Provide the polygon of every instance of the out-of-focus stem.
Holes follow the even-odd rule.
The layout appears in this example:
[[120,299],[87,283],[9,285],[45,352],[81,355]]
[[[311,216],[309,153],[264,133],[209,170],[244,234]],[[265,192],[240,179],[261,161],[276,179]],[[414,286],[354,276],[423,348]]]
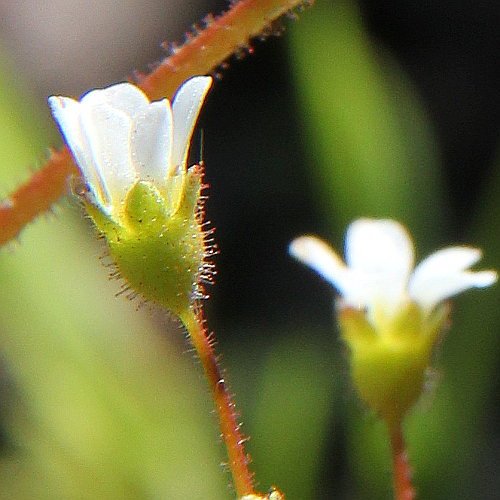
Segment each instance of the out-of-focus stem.
[[407,450],[406,452],[401,422],[400,423],[389,425],[390,442],[391,444],[393,465],[394,495],[395,500],[414,500],[416,497],[416,492],[411,481],[411,468],[408,459]]
[[245,437],[242,435],[238,421],[234,403],[227,389],[225,380],[218,364],[212,341],[207,332],[201,311],[195,312],[192,308],[180,317],[187,330],[203,366],[214,402],[218,413],[221,432],[226,448],[229,462],[229,466],[233,479],[238,498],[248,495],[256,495],[253,484],[253,475],[248,468],[249,460],[244,450]]
[[[288,11],[304,3],[304,0],[241,0],[220,16],[206,21],[206,27],[176,49],[174,53],[162,60],[155,70],[148,75],[138,75],[138,83],[151,99],[171,98],[181,83],[190,77],[210,73],[234,52],[246,47],[250,39],[262,33],[274,21]],[[5,199],[0,209],[0,246],[17,237],[23,227],[41,213],[49,209],[66,191],[66,180],[68,176],[78,171],[66,147],[59,152],[52,152],[46,163],[24,184]]]

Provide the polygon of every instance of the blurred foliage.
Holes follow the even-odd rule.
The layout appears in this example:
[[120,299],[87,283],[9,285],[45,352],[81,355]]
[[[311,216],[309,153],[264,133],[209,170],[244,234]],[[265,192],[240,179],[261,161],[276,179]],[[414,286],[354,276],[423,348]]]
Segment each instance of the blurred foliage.
[[342,0],[333,3],[320,1],[304,15],[305,21],[295,26],[290,38],[293,49],[292,57],[296,70],[297,97],[303,110],[304,128],[308,138],[308,157],[314,168],[314,176],[323,212],[327,219],[342,227],[358,216],[392,217],[403,221],[419,236],[432,234],[442,222],[445,200],[440,197],[441,186],[435,148],[428,122],[409,81],[388,54],[372,44],[362,25],[359,9],[354,3]]
[[[0,262],[2,273],[0,328],[4,444],[0,467],[0,498],[148,498],[220,500],[234,496],[219,465],[224,453],[199,365],[187,355],[182,330],[147,307],[135,311],[136,303],[114,298],[119,284],[109,281],[97,257],[102,253],[88,224],[83,222],[75,202],[61,204],[56,216],[42,217],[21,234],[21,244],[12,251],[3,250]],[[440,160],[435,133],[415,87],[390,54],[368,35],[355,2],[319,0],[286,33],[304,150],[304,172],[310,179],[323,236],[340,248],[346,224],[357,216],[394,217],[408,226],[415,237],[420,256],[448,242],[449,228],[457,225],[449,208],[449,190]],[[278,330],[254,311],[255,324],[233,324],[230,341],[218,330],[224,362],[251,441],[247,444],[262,491],[274,483],[287,493],[288,500],[391,498],[391,478],[389,454],[384,427],[358,403],[348,380],[343,348],[335,337],[333,319],[329,329],[296,327],[290,316]],[[496,370],[499,348],[498,288],[474,292],[457,299],[451,329],[438,353],[433,388],[407,421],[409,451],[420,497],[429,500],[447,498],[494,498],[498,487],[494,446],[490,443],[497,414],[493,397],[498,381]],[[0,87],[0,182],[5,193],[27,176],[26,165],[34,163],[49,142],[48,128],[19,81],[11,81],[12,68],[3,60]],[[495,169],[476,205],[470,207],[472,227],[462,229],[465,242],[484,248],[486,265],[497,266],[500,258],[499,169]],[[278,161],[256,146],[256,135],[249,125],[244,138],[266,166],[257,174],[238,165],[240,182],[248,185],[245,196],[269,196],[289,197],[282,179],[289,165],[276,165],[264,183],[258,175]],[[232,191],[223,200],[231,222],[231,206],[244,196]],[[255,245],[263,235],[282,228],[276,222],[244,245]],[[248,293],[270,297],[278,290],[253,289]],[[299,293],[310,286],[300,282],[302,271],[296,265]],[[315,299],[303,293],[304,310]],[[270,138],[265,148],[281,147]],[[230,133],[236,134],[245,124],[240,122]],[[299,210],[287,218],[292,226]],[[311,283],[328,290],[311,275]],[[330,322],[333,308],[323,313]],[[231,233],[231,226],[217,234]],[[257,211],[262,199],[253,202]]]

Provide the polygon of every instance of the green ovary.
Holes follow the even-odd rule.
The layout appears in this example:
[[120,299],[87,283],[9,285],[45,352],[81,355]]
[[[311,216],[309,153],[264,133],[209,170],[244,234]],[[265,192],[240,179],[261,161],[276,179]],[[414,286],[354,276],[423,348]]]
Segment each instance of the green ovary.
[[397,345],[386,343],[383,339],[378,340],[368,349],[358,346],[351,351],[351,366],[352,376],[360,396],[366,403],[389,423],[398,424],[419,398],[423,390],[425,372],[430,360],[428,349],[420,343]]
[[162,305],[178,315],[182,315],[191,305],[204,258],[204,240],[202,228],[197,216],[197,207],[201,185],[201,175],[194,171],[187,171],[182,193],[176,197],[174,214],[168,202],[150,182],[139,182],[132,188],[126,199],[121,224],[116,224],[90,210],[90,215],[107,240],[111,255],[128,287],[139,294],[146,300]]
[[109,241],[111,255],[115,260],[122,276],[128,283],[131,288],[138,292],[146,299],[158,303],[179,314],[188,307],[192,299],[192,293],[196,284],[203,257],[203,247],[201,231],[198,224],[193,221],[184,221],[173,220],[159,232],[151,234],[146,232],[129,235]]
[[351,375],[358,394],[366,403],[390,425],[399,425],[404,417],[421,395],[424,389],[426,371],[430,364],[431,355],[437,334],[445,318],[444,310],[433,316],[427,318],[415,304],[410,303],[402,309],[398,316],[378,331],[367,319],[365,312],[352,309],[343,310],[340,315],[342,336],[350,349]]

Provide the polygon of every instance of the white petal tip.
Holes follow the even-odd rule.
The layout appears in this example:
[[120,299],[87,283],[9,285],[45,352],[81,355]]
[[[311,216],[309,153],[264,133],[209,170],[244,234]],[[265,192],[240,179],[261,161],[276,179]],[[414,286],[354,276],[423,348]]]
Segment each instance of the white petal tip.
[[346,239],[346,260],[349,265],[366,267],[369,263],[374,264],[377,269],[381,263],[388,263],[393,267],[401,260],[401,275],[409,272],[413,264],[413,244],[410,235],[403,225],[393,219],[378,219],[360,218],[351,223],[347,230]]
[[56,114],[64,111],[72,106],[74,107],[79,105],[78,101],[75,100],[69,97],[59,96],[54,95],[47,98],[47,100],[53,114]]
[[49,102],[50,107],[59,106],[60,104],[61,96],[52,95],[47,98],[48,104]]
[[129,82],[120,82],[101,88],[93,89],[87,92],[80,98],[80,103],[85,104],[88,102],[92,103],[97,99],[104,101],[128,112],[139,106],[146,106],[149,102],[149,97],[143,92],[141,88]]
[[213,78],[210,76],[195,76],[184,82],[181,88],[187,84],[195,88],[204,92],[207,92],[210,88],[213,82]]
[[292,241],[289,246],[289,251],[290,255],[302,263],[310,267],[337,289],[340,293],[345,294],[349,291],[352,284],[345,265],[340,258],[330,246],[322,240],[314,236],[302,236]]
[[360,231],[364,233],[373,233],[381,235],[386,235],[392,238],[410,238],[408,231],[404,225],[393,219],[376,219],[364,217],[354,220],[349,226],[348,231]]
[[213,80],[212,76],[194,76],[183,83],[177,91],[173,99],[173,107],[177,102],[177,106],[182,108],[185,113],[192,107],[194,108],[190,112],[194,112],[198,114],[206,95],[212,86]]
[[497,282],[498,278],[498,272],[491,270],[487,270],[489,271],[485,271],[477,272],[473,273],[474,277],[474,286],[478,288],[485,288],[492,285]]
[[173,121],[173,137],[170,175],[174,175],[177,168],[185,168],[187,162],[191,139],[197,119],[206,96],[212,84],[213,80],[210,76],[196,76],[184,82],[175,95],[172,103]]
[[293,240],[289,245],[288,250],[290,255],[296,259],[310,265],[312,259],[318,256],[316,252],[327,249],[330,253],[331,251],[330,247],[320,239],[313,236],[302,236]]

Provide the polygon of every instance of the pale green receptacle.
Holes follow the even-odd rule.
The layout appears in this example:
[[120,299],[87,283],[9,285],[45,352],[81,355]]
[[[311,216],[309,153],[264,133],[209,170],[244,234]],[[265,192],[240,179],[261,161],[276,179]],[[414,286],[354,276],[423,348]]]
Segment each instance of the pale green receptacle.
[[416,304],[408,303],[395,318],[379,324],[377,328],[367,320],[365,311],[348,308],[341,311],[340,318],[342,337],[350,347],[350,361],[352,377],[357,391],[361,398],[390,425],[399,425],[406,414],[423,393],[426,371],[430,365],[432,352],[437,336],[446,317],[447,307],[441,307],[432,315],[426,316]]
[[[162,305],[179,316],[191,306],[205,256],[204,237],[199,214],[200,208],[199,203],[202,186],[202,169],[197,165],[176,177],[178,190],[169,190],[170,198],[166,198],[152,183],[144,181],[137,182],[127,195],[121,219],[117,224],[93,204],[85,202],[88,213],[107,240],[111,256],[116,264],[120,275],[132,292],[136,292],[146,300]],[[172,197],[172,193],[179,193]]]

